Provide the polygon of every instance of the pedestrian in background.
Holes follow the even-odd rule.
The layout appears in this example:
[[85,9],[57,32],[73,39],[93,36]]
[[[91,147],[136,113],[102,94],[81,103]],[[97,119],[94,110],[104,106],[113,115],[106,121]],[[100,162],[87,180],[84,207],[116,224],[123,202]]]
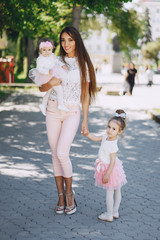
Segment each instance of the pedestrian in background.
[[101,220],[112,222],[114,217],[115,219],[119,218],[119,208],[121,200],[121,187],[127,182],[125,174],[123,168],[122,163],[117,157],[117,153],[118,149],[117,142],[118,135],[122,134],[123,130],[126,126],[126,114],[123,110],[119,109],[115,113],[113,117],[109,120],[105,135],[99,136],[95,136],[94,134],[90,133],[86,136],[90,139],[96,142],[101,140],[101,145],[99,151],[98,158],[95,164],[95,185],[106,189],[106,198],[107,212],[101,214],[98,218]]
[[[53,89],[49,98],[46,114],[46,121],[47,133],[52,155],[54,173],[59,199],[56,208],[56,213],[61,214],[65,213],[69,215],[76,212],[76,207],[74,195],[74,191],[72,189],[72,164],[69,157],[70,148],[78,128],[80,120],[80,102],[82,105],[83,119],[81,127],[81,132],[84,136],[89,133],[88,126],[88,111],[90,100],[95,97],[96,89],[95,72],[92,63],[83,43],[82,39],[78,31],[73,27],[65,27],[60,34],[60,55],[61,53],[60,61],[66,64],[68,70],[64,76],[62,81],[63,96],[64,103],[69,110],[69,112],[60,111],[57,107],[57,96]],[[62,83],[59,79],[53,77],[50,81],[40,87],[40,91],[47,91],[51,88]]]
[[150,65],[147,65],[146,68],[145,74],[147,82],[147,86],[150,86],[150,88],[153,84],[153,73],[152,69]]
[[126,92],[129,94],[127,95],[132,95],[133,90],[135,83],[135,76],[137,79],[139,84],[138,74],[137,73],[137,69],[136,69],[134,64],[131,62],[129,65],[129,70],[128,68],[125,78],[125,82],[126,80],[129,85],[129,91],[126,91],[124,89],[123,95],[127,94],[126,93]]

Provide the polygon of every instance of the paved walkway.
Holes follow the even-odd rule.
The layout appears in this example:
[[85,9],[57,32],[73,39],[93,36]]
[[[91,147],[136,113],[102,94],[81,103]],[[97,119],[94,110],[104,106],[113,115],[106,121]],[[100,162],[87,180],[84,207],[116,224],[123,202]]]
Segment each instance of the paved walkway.
[[[141,87],[141,93],[147,91],[145,86],[135,87],[134,97],[120,96],[109,96],[105,95],[105,86],[97,97],[97,102],[90,107],[89,116],[89,127],[91,132],[102,133],[105,129],[107,121],[112,115],[116,108],[120,106],[124,107],[127,113],[127,128],[119,142],[119,158],[123,160],[124,166],[128,181],[128,184],[122,188],[122,201],[120,209],[120,218],[112,223],[103,222],[98,220],[97,216],[105,210],[105,194],[104,190],[95,187],[93,178],[94,172],[94,163],[99,147],[99,143],[92,142],[86,138],[81,136],[79,129],[71,149],[71,156],[74,174],[73,179],[73,185],[76,193],[76,197],[78,205],[77,209],[77,213],[72,216],[61,215],[61,216],[55,214],[54,210],[57,200],[56,188],[53,177],[50,151],[46,135],[45,120],[38,108],[38,103],[41,99],[41,93],[37,92],[22,92],[14,94],[1,104],[0,109],[0,210],[0,240],[62,240],[66,239],[87,240],[107,239],[112,240],[156,240],[160,239],[160,227],[159,223],[160,203],[160,193],[159,189],[160,175],[160,130],[159,125],[153,122],[145,112],[146,106],[150,99],[146,94],[138,94]],[[157,85],[150,89],[150,94],[155,97],[159,97],[160,86]],[[160,102],[154,101],[149,107],[160,106]]]

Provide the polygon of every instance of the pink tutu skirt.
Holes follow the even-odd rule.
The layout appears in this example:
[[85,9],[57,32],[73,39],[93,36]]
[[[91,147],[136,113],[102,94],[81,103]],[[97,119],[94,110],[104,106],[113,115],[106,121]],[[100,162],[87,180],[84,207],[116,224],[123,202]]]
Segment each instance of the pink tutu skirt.
[[117,189],[121,187],[125,184],[127,183],[126,176],[124,172],[122,163],[117,157],[115,163],[115,164],[113,169],[111,173],[109,178],[109,182],[104,184],[102,181],[104,175],[107,171],[108,167],[109,169],[109,164],[106,164],[101,161],[98,159],[96,160],[95,165],[95,185],[99,187],[101,187],[107,189]]
[[57,78],[61,79],[63,78],[65,74],[65,70],[61,67],[57,65],[56,65],[51,69],[53,70],[53,74],[52,75],[48,74],[45,74],[39,73],[37,69],[35,68],[34,68],[29,71],[29,78],[33,81],[34,81],[36,85],[40,87],[42,85],[48,82],[53,76]]

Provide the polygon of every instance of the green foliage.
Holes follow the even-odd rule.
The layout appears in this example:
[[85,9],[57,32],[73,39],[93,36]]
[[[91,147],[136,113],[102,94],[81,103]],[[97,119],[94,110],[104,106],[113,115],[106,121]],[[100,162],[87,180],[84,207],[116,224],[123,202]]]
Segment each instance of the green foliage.
[[0,12],[2,17],[0,21],[1,30],[5,29],[10,37],[13,39],[17,38],[19,32],[28,37],[32,39],[35,39],[43,36],[47,36],[52,38],[53,40],[57,41],[59,32],[62,27],[68,22],[66,16],[70,14],[71,16],[71,9],[68,9],[64,3],[60,3],[56,1],[48,0],[25,0],[21,1],[17,0],[1,0],[1,8]]
[[160,39],[156,40],[158,41],[153,42],[149,42],[145,45],[142,48],[142,54],[144,58],[152,60],[156,60],[155,61],[157,65],[158,68],[158,64],[159,58],[158,56],[160,51]]
[[113,12],[117,11],[117,8],[120,8],[124,2],[128,2],[128,0],[66,0],[58,0],[60,1],[52,0],[22,0],[24,1],[16,0],[1,0],[0,7],[1,5],[0,12],[1,17],[0,20],[0,29],[2,32],[2,29],[6,30],[11,39],[17,40],[19,32],[31,39],[36,39],[44,36],[52,38],[56,43],[58,40],[58,34],[63,27],[67,25],[71,25],[72,17],[72,13],[73,5],[81,5],[83,10],[88,13],[92,13]]
[[120,9],[118,10],[117,10],[116,14],[112,14],[108,15],[108,19],[112,21],[107,24],[112,31],[117,33],[119,39],[120,45],[121,50],[127,52],[131,51],[131,49],[138,48],[137,43],[138,39],[142,37],[142,31],[143,21],[142,17],[138,15],[136,11],[133,9],[128,10]]
[[[122,6],[122,4],[126,2],[128,2],[128,0],[127,0],[66,0],[62,1],[67,3],[69,7],[73,5],[77,5],[77,6],[81,5],[83,10],[84,10],[88,13],[92,13],[93,14],[94,12],[100,14],[106,12],[116,12],[117,8],[123,7]],[[130,1],[132,0],[129,0]]]
[[[42,37],[50,37],[54,42],[55,46],[59,43],[58,37],[59,33],[65,25],[71,24],[71,17],[72,9],[68,9],[65,3],[56,1],[48,0],[25,0],[21,1],[17,0],[1,0],[0,7],[0,15],[2,16],[0,19],[0,30],[2,33],[2,30],[6,31],[8,38],[13,41],[17,42],[16,67],[15,69],[18,74],[23,70],[22,62],[23,64],[23,59],[27,54],[28,60],[28,69],[33,61],[35,48],[37,48],[37,40]],[[34,39],[34,45],[31,49],[31,44],[33,45],[29,39]]]
[[[0,33],[3,30],[7,32],[8,38],[17,42],[18,36],[21,36],[21,42],[28,39],[34,39],[37,43],[37,39],[43,37],[50,37],[54,42],[56,47],[58,43],[58,36],[62,28],[72,23],[72,14],[73,6],[82,6],[82,10],[87,13],[91,13],[94,15],[102,13],[112,14],[117,12],[117,9],[121,8],[123,3],[129,0],[58,0],[1,0],[0,7]],[[17,57],[17,62],[22,62],[22,58],[28,53],[28,58],[34,54],[30,54],[35,50],[27,50],[30,49],[27,45],[28,49],[23,52],[23,56],[20,55],[19,51]],[[32,59],[30,59],[28,65],[30,66]],[[18,52],[22,46],[19,44]],[[20,72],[22,68],[20,65],[19,72]],[[95,19],[95,27],[97,23]],[[24,43],[23,49],[24,46],[28,44]]]
[[87,16],[85,12],[82,12],[81,17],[80,26],[79,30],[83,33],[85,33],[84,36],[84,38],[87,38],[89,36],[90,32],[94,31],[98,31],[100,32],[104,27],[105,29],[106,25],[103,19],[103,22],[99,15],[92,16],[91,14]]

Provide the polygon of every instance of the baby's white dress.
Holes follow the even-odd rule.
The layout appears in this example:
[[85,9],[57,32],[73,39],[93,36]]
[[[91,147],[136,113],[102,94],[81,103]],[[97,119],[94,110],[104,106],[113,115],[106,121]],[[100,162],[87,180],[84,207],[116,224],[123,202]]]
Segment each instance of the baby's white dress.
[[[36,84],[36,85],[40,86],[48,82],[53,76],[62,80],[67,71],[62,68],[65,64],[58,59],[53,52],[50,56],[46,57],[44,57],[41,53],[40,55],[37,59],[36,63],[37,65],[37,67],[30,70],[29,72],[29,76]],[[63,90],[61,85],[60,85],[53,88],[56,92],[57,94],[58,108],[61,110],[69,112],[67,111],[69,111],[67,107],[64,105],[63,100]],[[51,88],[49,91],[47,91],[43,98],[42,104],[39,105],[40,108],[43,114],[46,115],[46,110],[48,99],[52,90]],[[49,74],[49,70],[53,70],[53,74],[51,75]]]

